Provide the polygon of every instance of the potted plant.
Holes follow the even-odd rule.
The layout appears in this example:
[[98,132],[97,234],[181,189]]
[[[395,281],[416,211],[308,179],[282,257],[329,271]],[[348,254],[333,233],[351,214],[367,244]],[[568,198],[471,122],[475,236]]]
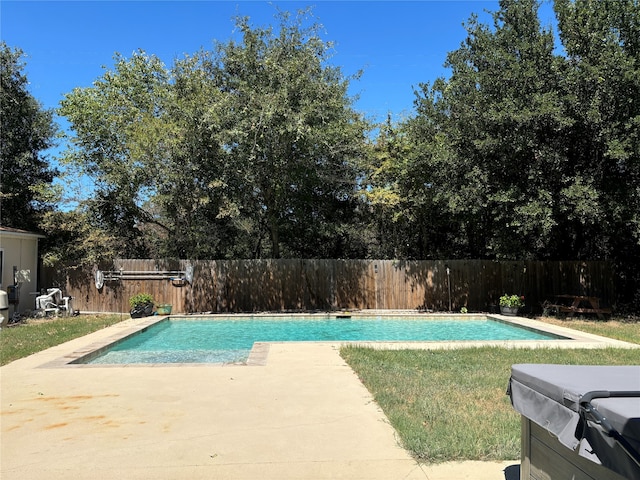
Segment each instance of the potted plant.
[[524,296],[514,295],[510,295],[506,294],[502,296],[501,295],[499,303],[500,305],[501,314],[506,315],[514,316],[518,314],[518,309],[524,306]]
[[172,310],[172,305],[170,304],[158,304],[156,307],[156,311],[158,315],[170,315]]
[[132,318],[139,318],[151,315],[153,311],[154,301],[152,295],[147,293],[140,293],[130,297],[129,301],[131,309],[130,312]]

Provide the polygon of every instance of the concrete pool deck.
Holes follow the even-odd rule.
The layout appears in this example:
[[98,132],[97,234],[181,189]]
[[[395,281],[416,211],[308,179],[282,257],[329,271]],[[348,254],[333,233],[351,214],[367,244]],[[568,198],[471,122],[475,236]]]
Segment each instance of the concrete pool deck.
[[[339,355],[337,343],[271,343],[264,366],[169,365],[139,366],[64,366],[72,357],[139,326],[139,320],[127,320],[116,325],[0,367],[1,397],[0,477],[4,480],[57,479],[302,479],[466,479],[483,480],[516,479],[518,462],[467,462],[438,465],[419,465],[399,446],[393,429],[362,383]],[[588,339],[576,343],[619,346],[624,342]],[[403,345],[415,349],[415,343]]]

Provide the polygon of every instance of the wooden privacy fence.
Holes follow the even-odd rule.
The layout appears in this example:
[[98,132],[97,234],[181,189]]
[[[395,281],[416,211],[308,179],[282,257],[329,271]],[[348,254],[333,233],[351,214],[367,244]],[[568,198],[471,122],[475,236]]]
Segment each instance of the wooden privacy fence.
[[[66,295],[74,297],[74,309],[86,312],[129,312],[128,298],[137,293],[151,293],[157,304],[172,304],[174,313],[339,310],[346,309],[415,309],[435,311],[459,311],[464,306],[470,311],[497,311],[498,298],[504,293],[525,295],[525,311],[540,312],[544,301],[560,294],[587,295],[601,298],[601,305],[611,306],[614,299],[613,271],[610,263],[601,261],[494,261],[472,260],[430,261],[370,260],[310,260],[306,259],[206,261],[170,261],[121,259],[102,272],[105,281],[99,289],[96,285],[96,271],[69,269],[66,278],[57,277],[50,271],[44,268],[42,288],[61,286]],[[186,272],[192,273],[191,283],[184,280]]]

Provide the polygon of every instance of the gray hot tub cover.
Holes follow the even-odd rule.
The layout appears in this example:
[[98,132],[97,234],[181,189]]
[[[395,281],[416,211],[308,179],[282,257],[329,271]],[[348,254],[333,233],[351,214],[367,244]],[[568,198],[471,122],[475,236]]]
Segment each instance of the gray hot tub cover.
[[[585,457],[610,469],[628,478],[640,478],[640,467],[621,445],[599,424],[590,419],[581,406],[581,400],[586,393],[597,391],[620,392],[640,392],[640,366],[584,366],[541,364],[513,364],[508,391],[514,409],[556,436],[561,444]],[[640,396],[622,398],[614,397],[592,399],[591,404],[611,425],[637,453],[640,449]]]

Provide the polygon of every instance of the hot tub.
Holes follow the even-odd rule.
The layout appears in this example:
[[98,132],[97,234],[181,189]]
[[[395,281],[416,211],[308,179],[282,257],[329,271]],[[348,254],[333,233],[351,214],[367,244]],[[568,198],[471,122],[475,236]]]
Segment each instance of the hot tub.
[[581,366],[538,364],[513,365],[508,390],[514,409],[522,415],[521,444],[521,480],[566,479],[574,480],[601,479],[613,480],[640,479],[640,366]]

